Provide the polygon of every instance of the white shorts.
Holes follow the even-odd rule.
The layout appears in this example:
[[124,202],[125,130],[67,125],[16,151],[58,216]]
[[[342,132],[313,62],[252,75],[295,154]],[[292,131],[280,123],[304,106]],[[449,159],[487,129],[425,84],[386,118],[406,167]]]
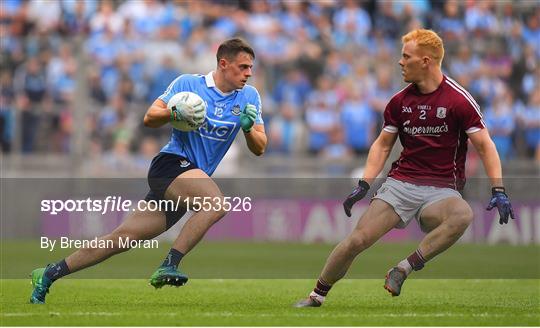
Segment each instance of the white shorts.
[[419,222],[422,211],[428,206],[443,199],[454,197],[462,198],[461,194],[454,189],[429,186],[422,186],[400,181],[392,178],[388,178],[377,191],[372,199],[380,199],[391,205],[402,220],[395,227],[401,229],[405,228],[414,217]]

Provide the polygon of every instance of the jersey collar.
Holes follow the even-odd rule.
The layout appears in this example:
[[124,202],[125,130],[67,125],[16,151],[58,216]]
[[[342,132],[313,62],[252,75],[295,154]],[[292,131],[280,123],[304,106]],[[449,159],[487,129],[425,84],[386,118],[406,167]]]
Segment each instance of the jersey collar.
[[205,77],[206,86],[209,88],[214,88],[214,90],[220,94],[220,95],[225,96],[231,95],[232,93],[243,90],[241,89],[237,89],[227,93],[221,91],[216,85],[213,76],[214,71],[210,71]]
[[427,96],[432,95],[436,93],[442,89],[444,84],[445,80],[447,80],[446,75],[443,74],[443,78],[441,82],[437,88],[433,91],[429,93],[421,93],[415,83],[413,86],[414,93],[420,96]]
[[205,79],[206,85],[208,88],[212,88],[221,95],[223,96],[227,96],[230,95],[235,92],[240,90],[242,89],[237,89],[227,93],[221,91],[216,85],[213,76],[214,71],[210,71],[206,76],[205,74]]

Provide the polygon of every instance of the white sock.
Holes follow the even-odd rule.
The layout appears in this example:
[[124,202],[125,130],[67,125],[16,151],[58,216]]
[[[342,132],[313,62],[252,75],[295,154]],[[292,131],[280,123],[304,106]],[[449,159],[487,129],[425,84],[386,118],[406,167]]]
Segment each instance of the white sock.
[[412,267],[408,261],[409,260],[405,259],[403,260],[397,264],[397,268],[398,267],[404,270],[407,276],[413,271]]
[[309,296],[310,297],[314,298],[322,304],[324,302],[325,298],[325,296],[322,296],[318,294],[314,291],[312,291]]

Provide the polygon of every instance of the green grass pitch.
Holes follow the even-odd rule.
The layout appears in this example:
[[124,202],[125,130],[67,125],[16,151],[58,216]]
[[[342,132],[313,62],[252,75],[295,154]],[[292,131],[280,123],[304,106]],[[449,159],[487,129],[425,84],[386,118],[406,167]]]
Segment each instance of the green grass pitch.
[[382,287],[386,270],[415,248],[415,244],[377,244],[361,255],[353,265],[346,279],[336,284],[322,308],[297,309],[290,306],[310,291],[332,245],[317,244],[227,243],[204,242],[184,260],[182,266],[191,278],[187,285],[179,288],[167,287],[155,291],[148,283],[148,277],[159,263],[170,245],[163,244],[158,250],[134,250],[115,257],[93,268],[75,274],[54,284],[44,306],[28,304],[31,288],[27,275],[30,270],[69,253],[37,251],[34,242],[2,242],[0,326],[115,326],[119,325],[136,326],[352,326],[415,326],[420,325],[443,326],[540,326],[540,267],[538,246],[480,245],[457,245],[406,280],[400,297],[391,297]]
[[402,326],[417,325],[453,326],[472,325],[489,326],[516,325],[523,326],[540,324],[538,280],[455,280],[421,279],[407,281],[401,296],[393,298],[382,288],[382,280],[347,279],[336,285],[322,308],[297,309],[290,307],[292,303],[304,296],[312,288],[313,280],[300,280],[252,279],[242,280],[196,279],[179,288],[170,287],[156,290],[147,285],[147,281],[139,279],[113,280],[68,279],[56,283],[45,305],[27,305],[30,288],[26,280],[2,280],[2,325],[44,325],[67,326],[76,325],[89,326],[104,325],[111,326],[122,325],[137,326],[146,325],[169,326],[173,325],[220,326],[234,325],[239,326],[313,326],[398,325]]

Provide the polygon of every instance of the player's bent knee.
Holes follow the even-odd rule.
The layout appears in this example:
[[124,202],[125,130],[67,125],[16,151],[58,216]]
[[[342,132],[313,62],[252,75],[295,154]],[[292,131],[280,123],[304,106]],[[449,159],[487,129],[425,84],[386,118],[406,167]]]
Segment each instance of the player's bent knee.
[[214,223],[222,219],[228,212],[227,210],[222,207],[220,207],[215,209],[213,215],[214,219]]
[[220,193],[212,197],[213,203],[212,211],[213,210],[216,221],[221,219],[222,218],[228,213],[229,207],[230,207],[223,194]]
[[348,249],[356,253],[360,252],[365,249],[366,249],[372,245],[373,243],[369,237],[363,232],[360,232],[356,231],[351,234],[346,240],[347,244],[346,244]]
[[462,232],[466,230],[473,220],[473,214],[472,209],[468,206],[462,207],[454,209],[451,214],[448,222],[451,227],[458,232]]

